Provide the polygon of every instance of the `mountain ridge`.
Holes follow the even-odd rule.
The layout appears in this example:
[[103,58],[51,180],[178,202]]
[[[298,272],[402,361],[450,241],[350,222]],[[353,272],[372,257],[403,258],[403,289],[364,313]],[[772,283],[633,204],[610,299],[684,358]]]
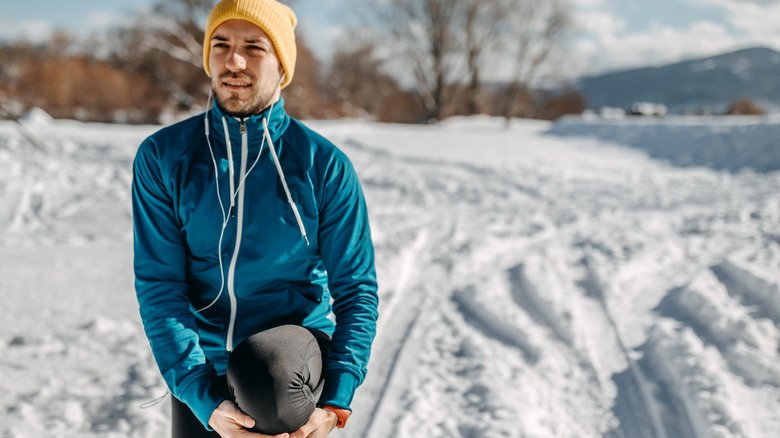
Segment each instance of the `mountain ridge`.
[[723,112],[730,103],[739,98],[748,98],[770,110],[780,108],[780,52],[767,47],[751,47],[707,57],[685,60],[661,66],[640,67],[580,78],[577,85],[585,97],[589,108],[614,107],[628,108],[634,102],[646,101],[666,104],[672,113]]

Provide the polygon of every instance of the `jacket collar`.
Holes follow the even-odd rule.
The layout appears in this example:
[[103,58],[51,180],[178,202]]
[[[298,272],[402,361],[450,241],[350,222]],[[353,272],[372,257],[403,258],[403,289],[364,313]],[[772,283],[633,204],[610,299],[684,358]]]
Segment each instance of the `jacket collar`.
[[[261,113],[243,119],[247,130],[249,150],[257,152],[263,140],[263,118],[267,118],[269,133],[277,148],[278,153],[281,154],[281,145],[277,145],[278,141],[290,124],[290,118],[284,108],[284,99],[280,98],[272,107],[264,109]],[[241,140],[240,127],[242,120],[232,116],[226,115],[214,99],[211,110],[210,121],[213,142],[224,147],[226,144],[223,117],[227,123],[231,143],[235,151],[240,150]]]

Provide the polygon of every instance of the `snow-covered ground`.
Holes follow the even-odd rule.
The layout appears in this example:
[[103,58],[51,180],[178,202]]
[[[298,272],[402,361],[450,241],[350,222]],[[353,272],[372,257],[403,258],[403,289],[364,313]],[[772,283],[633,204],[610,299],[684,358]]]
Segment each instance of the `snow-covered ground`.
[[[311,125],[346,150],[360,174],[368,200],[375,240],[381,300],[379,329],[366,382],[357,394],[350,426],[333,437],[780,437],[780,172],[763,172],[761,160],[777,159],[779,137],[764,138],[754,132],[778,132],[771,119],[760,122],[744,137],[744,121],[706,122],[688,130],[702,136],[675,136],[675,120],[641,126],[644,143],[676,138],[683,154],[696,155],[713,143],[696,139],[728,139],[735,161],[754,169],[731,173],[703,167],[678,168],[621,145],[634,121],[553,126],[543,122],[517,122],[507,130],[500,119],[459,117],[436,126],[394,126],[355,121],[316,122]],[[169,401],[143,411],[139,405],[165,392],[141,328],[132,285],[130,166],[136,146],[157,127],[112,126],[50,120],[38,115],[24,125],[0,122],[0,424],[1,437],[164,437],[168,429]],[[775,148],[772,156],[754,154],[756,137]]]
[[681,166],[705,166],[715,169],[735,171],[747,168],[762,172],[780,171],[780,149],[778,141],[780,134],[780,114],[771,114],[765,116],[717,117],[688,117],[678,116],[664,119],[646,118],[606,121],[598,117],[568,117],[558,122],[552,130],[555,134],[596,137],[609,142],[632,146],[646,151],[651,157],[664,159]]

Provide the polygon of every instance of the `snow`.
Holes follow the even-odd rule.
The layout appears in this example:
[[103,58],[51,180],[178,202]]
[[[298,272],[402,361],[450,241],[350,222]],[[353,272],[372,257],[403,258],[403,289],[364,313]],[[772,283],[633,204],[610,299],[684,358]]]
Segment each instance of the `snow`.
[[[347,151],[363,182],[374,232],[381,302],[378,332],[366,381],[357,394],[349,427],[332,435],[350,437],[580,437],[617,436],[780,437],[780,172],[776,171],[779,122],[766,118],[684,119],[611,121],[571,119],[556,123],[522,121],[507,127],[499,118],[453,118],[436,126],[383,125],[361,121],[319,121],[310,125]],[[169,400],[145,410],[138,406],[165,393],[140,323],[133,290],[130,186],[132,157],[140,141],[158,127],[85,124],[32,114],[20,123],[0,122],[0,293],[4,297],[0,322],[0,437],[165,437],[169,427]],[[685,160],[669,154],[653,160],[672,145]]]
[[780,132],[780,117],[772,115],[763,117],[749,116],[724,118],[720,117],[671,117],[667,119],[640,118],[628,121],[607,121],[597,118],[588,119],[573,117],[565,118],[554,126],[553,132],[560,135],[592,136],[610,142],[633,146],[646,151],[653,157],[664,159],[681,166],[704,166],[732,171],[747,169],[763,172],[780,170],[780,148],[776,142]]
[[26,125],[37,125],[42,127],[46,127],[53,124],[54,120],[46,111],[39,108],[33,108],[21,116],[20,119],[21,122]]

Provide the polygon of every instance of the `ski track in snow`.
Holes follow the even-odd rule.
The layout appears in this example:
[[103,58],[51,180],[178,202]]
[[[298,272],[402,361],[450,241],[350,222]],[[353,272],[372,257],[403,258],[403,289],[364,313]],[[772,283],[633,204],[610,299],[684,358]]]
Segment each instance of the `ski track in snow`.
[[[349,427],[333,436],[358,437],[780,437],[780,173],[730,173],[698,168],[679,169],[650,159],[638,151],[587,138],[546,136],[549,123],[521,122],[506,130],[500,121],[486,118],[454,119],[433,127],[382,125],[352,121],[311,123],[348,153],[361,177],[371,216],[380,286],[380,317],[367,380],[358,391]],[[168,401],[144,411],[138,406],[165,391],[141,328],[132,287],[130,200],[131,161],[138,144],[155,127],[122,127],[61,121],[31,120],[23,133],[17,124],[0,122],[0,292],[5,298],[0,328],[0,437],[57,436],[165,437],[169,426]],[[728,124],[706,124],[701,129],[737,141]],[[597,127],[599,137],[607,137],[611,124]]]

